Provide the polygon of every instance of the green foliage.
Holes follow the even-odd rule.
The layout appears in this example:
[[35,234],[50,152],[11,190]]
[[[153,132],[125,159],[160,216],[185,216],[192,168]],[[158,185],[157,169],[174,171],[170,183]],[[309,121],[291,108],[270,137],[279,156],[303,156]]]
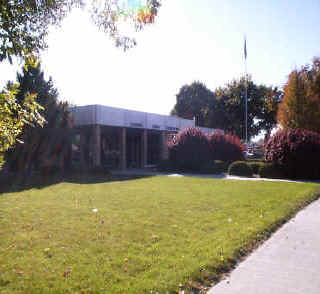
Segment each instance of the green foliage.
[[[177,95],[177,100],[176,104],[171,112],[171,114],[188,119],[196,118],[198,126],[211,127],[209,128],[221,129],[228,133],[236,135],[240,138],[244,138],[245,116],[245,90],[246,82],[244,78],[232,81],[225,86],[217,89],[213,92],[200,82],[195,82],[190,85],[186,85],[182,87]],[[276,117],[277,109],[282,97],[282,92],[275,88],[255,84],[249,76],[248,85],[248,134],[249,138],[256,135],[263,129],[269,134],[276,123]]]
[[4,154],[0,153],[0,171],[1,171],[4,164],[5,163]]
[[217,174],[224,173],[228,171],[228,166],[229,166],[228,162],[223,161],[219,160],[214,160],[214,165],[213,163],[214,170],[215,170]]
[[253,174],[259,174],[259,170],[262,165],[264,165],[264,162],[260,161],[247,161],[247,163],[251,168],[253,172]]
[[205,84],[200,82],[196,81],[189,85],[184,85],[176,96],[177,102],[172,111],[171,110],[171,114],[187,119],[196,119],[196,126],[206,126],[206,115],[205,110],[209,108],[209,104],[210,100],[214,99],[214,93],[208,89]]
[[280,168],[274,164],[270,163],[263,163],[265,164],[261,164],[258,172],[261,178],[268,178],[279,179],[284,178],[284,175]]
[[49,26],[59,24],[66,14],[74,5],[76,1],[64,0],[58,0],[47,1],[43,0],[37,1],[31,1],[25,0],[21,1],[12,0],[8,1],[0,1],[0,22],[1,36],[0,47],[1,45],[0,61],[7,59],[12,62],[12,56],[25,57],[30,54],[35,54],[40,50],[46,48],[45,38],[47,34]]
[[283,97],[283,92],[276,87],[268,87],[260,84],[259,88],[261,95],[262,102],[261,106],[261,110],[257,114],[257,119],[259,120],[258,125],[259,129],[265,130],[266,134],[265,139],[269,138],[272,130],[277,124],[277,115],[278,109]]
[[219,160],[214,160],[213,163],[211,161],[202,166],[199,172],[201,174],[211,174],[216,175],[220,174],[225,173],[228,171],[228,162],[226,162]]
[[[229,166],[228,162],[226,162],[219,160],[214,160],[213,164],[209,161],[201,166],[197,171],[197,173],[204,174],[219,174],[226,173],[228,170],[228,166]],[[159,171],[166,172],[171,172],[180,171],[176,168],[175,168],[171,161],[169,159],[167,160],[161,160],[157,167]]]
[[111,174],[111,172],[109,168],[102,166],[97,166],[89,168],[88,173],[94,175],[101,175],[106,176]]
[[253,176],[253,172],[250,166],[250,165],[246,164],[248,163],[244,161],[236,161],[232,163],[231,163],[228,169],[228,174],[231,175],[248,177],[252,177]]
[[167,172],[168,171],[173,171],[174,169],[172,162],[168,159],[164,160],[162,160],[158,163],[157,167],[159,171]]
[[1,34],[0,43],[0,61],[8,59],[12,63],[12,56],[25,57],[31,54],[36,54],[41,50],[47,47],[46,38],[50,26],[62,24],[60,23],[69,13],[74,7],[84,7],[86,3],[89,8],[93,22],[115,40],[117,46],[121,46],[126,49],[135,45],[135,40],[129,37],[122,36],[119,31],[119,23],[122,21],[131,21],[136,30],[140,30],[146,25],[153,22],[160,6],[160,1],[154,0],[149,0],[146,7],[138,7],[137,11],[133,11],[128,5],[124,5],[123,1],[103,0],[105,1],[95,1],[71,0],[23,0],[19,1],[15,0],[3,1],[0,1],[0,30]]
[[67,103],[59,102],[57,90],[53,88],[51,78],[48,82],[44,79],[44,75],[39,64],[35,67],[30,67],[26,70],[24,67],[21,74],[17,74],[17,80],[19,84],[18,91],[16,95],[17,106],[26,104],[25,97],[26,93],[32,93],[38,103],[42,106],[40,114],[45,118],[47,124],[42,128],[38,127],[24,126],[22,138],[25,144],[15,145],[15,148],[6,153],[6,159],[11,170],[15,172],[31,171],[33,169],[40,169],[47,173],[52,173],[58,169],[64,169],[70,160],[72,129],[71,131],[72,122]]
[[16,97],[19,92],[19,84],[11,84],[5,89],[0,93],[0,152],[5,152],[11,147],[15,144],[25,125],[39,124],[41,126],[45,123],[42,117],[39,112],[43,109],[35,100],[36,98],[36,94],[30,94],[30,92],[25,92],[23,95],[23,103],[16,103]]
[[284,129],[291,128],[299,128],[313,131],[320,132],[320,62],[320,58],[315,58],[311,66],[308,65],[303,67],[299,70],[292,71],[284,88],[284,97],[282,102],[280,105],[277,118],[279,123]]
[[[246,82],[244,77],[239,80],[234,80],[226,85],[225,87],[218,88],[215,92],[216,100],[210,108],[208,115],[209,125],[214,128],[219,128],[240,138],[245,138],[245,94]],[[255,84],[249,76],[247,83],[248,111],[248,139],[258,134],[263,129],[269,133],[276,124],[276,110],[281,98],[281,92],[275,88]]]

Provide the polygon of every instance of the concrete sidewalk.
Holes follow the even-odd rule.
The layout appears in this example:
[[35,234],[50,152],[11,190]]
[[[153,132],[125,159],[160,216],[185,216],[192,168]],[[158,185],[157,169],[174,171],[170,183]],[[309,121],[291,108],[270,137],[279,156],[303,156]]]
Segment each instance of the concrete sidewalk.
[[320,294],[320,200],[317,200],[306,208],[301,211],[290,221],[281,228],[268,240],[254,252],[233,271],[230,276],[209,290],[208,294],[296,294]]

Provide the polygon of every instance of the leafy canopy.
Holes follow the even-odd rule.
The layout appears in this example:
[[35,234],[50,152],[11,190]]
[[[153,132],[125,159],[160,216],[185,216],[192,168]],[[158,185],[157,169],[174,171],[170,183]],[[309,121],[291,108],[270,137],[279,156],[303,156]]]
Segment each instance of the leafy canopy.
[[[215,92],[216,98],[216,103],[212,105],[209,114],[209,119],[214,127],[220,128],[241,138],[245,138],[245,95],[246,81],[244,77],[243,77],[238,80],[234,80],[230,82],[223,87],[218,88]],[[264,130],[270,133],[272,129],[276,124],[276,111],[281,98],[281,92],[276,88],[266,86],[262,84],[259,85],[253,82],[251,77],[249,76],[247,81],[248,117],[248,138],[258,135],[261,130]]]
[[[194,82],[190,85],[184,85],[177,95],[177,101],[171,113],[171,114],[188,119],[197,118],[197,125],[207,127],[218,129],[222,129],[241,138],[244,138],[245,119],[245,79],[241,78],[230,82],[223,87],[218,88],[213,92],[202,83],[198,82]],[[282,97],[282,92],[276,88],[255,84],[250,77],[247,83],[248,91],[248,132],[249,138],[258,134],[262,130],[266,130],[268,134],[277,123],[276,118],[277,109]]]
[[87,7],[93,21],[96,25],[114,39],[117,45],[127,49],[135,45],[135,40],[129,37],[121,35],[119,29],[122,22],[131,22],[136,30],[140,30],[146,25],[153,22],[160,6],[160,1],[154,0],[138,1],[136,6],[130,5],[132,1],[110,0],[90,0],[86,1],[82,0],[0,0],[0,61],[9,60],[12,64],[12,56],[24,57],[30,54],[36,54],[47,47],[46,38],[50,26],[62,24],[60,23],[70,12],[74,7]]
[[176,96],[177,101],[171,113],[172,115],[176,115],[183,118],[188,119],[196,119],[196,124],[200,126],[205,126],[206,122],[206,112],[209,106],[210,100],[214,99],[214,95],[212,91],[208,89],[204,83],[196,81],[191,84],[182,86],[179,92]]
[[306,65],[299,70],[295,69],[290,74],[287,82],[284,88],[284,95],[283,100],[279,107],[279,110],[277,115],[278,121],[282,128],[286,129],[289,128],[300,128],[318,132],[320,132],[320,58],[314,58],[312,65]]
[[23,129],[26,124],[31,125],[34,123],[38,123],[43,127],[44,121],[42,117],[39,112],[43,108],[35,102],[36,94],[31,94],[28,92],[25,93],[24,100],[22,104],[16,103],[16,96],[18,92],[19,83],[11,85],[0,93],[0,153],[6,151],[13,146],[21,133]]

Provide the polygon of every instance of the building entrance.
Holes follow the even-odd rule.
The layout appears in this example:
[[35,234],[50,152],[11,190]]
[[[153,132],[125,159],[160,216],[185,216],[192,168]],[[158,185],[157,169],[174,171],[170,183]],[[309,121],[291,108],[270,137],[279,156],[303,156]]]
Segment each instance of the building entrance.
[[127,143],[126,150],[127,167],[130,168],[140,168],[142,160],[141,161],[142,155],[142,136],[141,131],[137,130],[128,130],[127,134],[126,143]]

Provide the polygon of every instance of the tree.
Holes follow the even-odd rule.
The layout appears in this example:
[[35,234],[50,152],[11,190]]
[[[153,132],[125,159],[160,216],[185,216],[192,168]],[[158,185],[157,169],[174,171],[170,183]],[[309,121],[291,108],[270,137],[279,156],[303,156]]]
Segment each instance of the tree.
[[303,67],[299,70],[295,69],[290,74],[287,82],[284,88],[284,95],[283,100],[279,107],[277,118],[279,123],[283,129],[292,128],[300,128],[318,132],[320,132],[320,58],[315,58],[311,66],[307,65]]
[[[220,129],[244,139],[245,135],[245,77],[229,82],[226,86],[218,88],[213,92],[200,82],[195,82],[190,85],[186,85],[181,88],[177,96],[177,102],[170,114],[175,115],[188,119],[197,118],[198,125],[216,129]],[[249,138],[258,134],[261,130],[265,130],[269,135],[276,124],[276,117],[277,109],[282,97],[282,92],[277,88],[270,87],[255,84],[250,77],[247,83],[248,91],[248,136]]]
[[262,85],[259,88],[261,92],[262,103],[261,107],[261,111],[258,113],[257,118],[259,119],[258,123],[259,129],[266,130],[265,138],[265,142],[269,138],[272,130],[276,127],[277,123],[277,113],[279,105],[282,102],[283,92],[276,87],[269,87]]
[[6,151],[15,144],[18,137],[21,133],[26,124],[39,123],[37,124],[43,125],[44,121],[39,112],[43,108],[35,102],[35,95],[28,92],[24,93],[23,103],[19,104],[16,103],[16,96],[18,93],[18,84],[11,84],[0,93],[0,154]]
[[177,97],[177,101],[171,113],[171,114],[187,119],[192,119],[196,118],[196,124],[199,126],[206,126],[206,111],[208,110],[210,101],[214,99],[214,95],[212,91],[207,88],[203,83],[196,81],[189,85],[184,85],[176,96]]
[[[245,137],[245,79],[244,77],[239,80],[233,80],[224,87],[221,87],[215,90],[216,101],[214,101],[215,105],[211,106],[208,113],[209,126],[215,128],[220,128],[227,132],[244,139]],[[247,84],[248,110],[248,138],[257,135],[260,131],[259,124],[255,121],[260,113],[263,105],[263,99],[262,92],[259,86],[254,83],[250,77]]]
[[[7,60],[12,64],[12,57],[21,57],[25,59],[25,70],[34,58],[41,50],[47,47],[45,38],[48,33],[49,27],[53,25],[59,25],[64,18],[75,7],[85,7],[83,0],[0,0],[0,61]],[[146,25],[154,22],[156,16],[160,5],[160,0],[132,1],[128,0],[126,5],[124,1],[118,0],[102,0],[100,1],[92,0],[86,3],[91,3],[90,10],[93,22],[115,40],[117,46],[122,46],[125,50],[137,44],[134,39],[120,35],[119,26],[123,22],[131,21],[136,30],[140,30]],[[30,123],[34,122],[43,123],[42,117],[38,115],[39,105],[34,101],[35,95],[26,97],[23,104],[16,103],[15,98],[18,86],[13,86],[3,91],[0,98],[0,152],[6,151],[10,147],[15,144],[15,141],[26,123]]]
[[28,69],[22,68],[22,74],[17,73],[17,81],[19,84],[18,92],[16,96],[16,100],[18,105],[25,103],[25,93],[36,93],[36,102],[43,107],[41,113],[46,120],[44,128],[24,126],[22,139],[23,138],[24,144],[17,144],[6,156],[7,161],[9,168],[15,172],[31,171],[31,169],[50,168],[55,168],[64,169],[70,160],[71,137],[72,133],[71,127],[72,125],[72,119],[68,109],[68,103],[58,102],[58,92],[53,86],[51,78],[47,82],[44,78],[44,74],[41,70],[40,64],[36,66]]
[[[47,47],[45,38],[48,33],[49,27],[53,25],[59,25],[72,9],[76,7],[89,7],[90,12],[93,22],[115,40],[117,45],[127,49],[135,45],[135,40],[120,34],[119,27],[123,21],[131,21],[136,30],[140,30],[146,25],[153,22],[160,6],[160,1],[156,0],[137,1],[125,1],[115,0],[90,1],[76,0],[2,0],[0,3],[0,31],[1,37],[0,42],[0,62],[7,59],[12,62],[12,56],[24,57],[30,54],[36,54],[41,50]],[[87,2],[86,6],[83,2]],[[142,2],[146,2],[145,6]]]

